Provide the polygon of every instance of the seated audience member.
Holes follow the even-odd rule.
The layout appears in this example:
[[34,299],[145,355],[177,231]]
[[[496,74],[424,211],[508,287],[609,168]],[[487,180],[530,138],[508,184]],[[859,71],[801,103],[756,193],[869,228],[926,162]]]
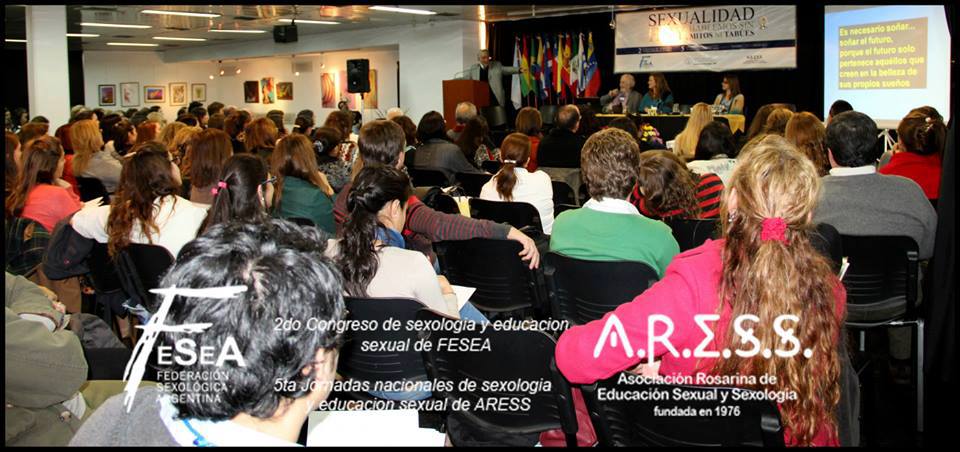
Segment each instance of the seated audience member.
[[877,147],[877,128],[873,119],[861,112],[849,111],[836,115],[826,129],[826,143],[832,168],[829,175],[824,177],[822,195],[816,210],[815,223],[829,223],[844,235],[866,235],[909,236],[917,242],[921,259],[929,259],[933,254],[937,215],[920,186],[912,180],[898,176],[878,174],[874,165],[880,153]]
[[180,122],[190,127],[200,127],[200,123],[197,117],[191,113],[185,113],[180,115],[176,118],[176,122]]
[[531,172],[536,171],[539,165],[538,160],[538,151],[541,138],[542,120],[539,110],[531,107],[523,107],[517,114],[516,121],[516,132],[524,134],[530,138],[531,146],[530,157],[527,164],[527,170]]
[[485,119],[481,116],[476,116],[469,120],[459,135],[455,142],[464,154],[466,159],[479,169],[484,161],[500,161],[500,150],[493,145],[489,132],[489,128]]
[[[161,332],[158,342],[172,347],[176,341],[188,337],[196,342],[196,350],[220,349],[232,342],[243,355],[225,360],[221,366],[201,360],[188,364],[176,359],[160,368],[181,376],[180,384],[143,387],[137,391],[128,412],[123,395],[110,398],[87,420],[70,443],[75,446],[163,445],[170,446],[295,446],[302,426],[309,414],[329,395],[336,373],[338,348],[343,338],[335,328],[303,328],[287,331],[264,327],[275,319],[314,319],[323,327],[345,319],[341,280],[331,262],[322,256],[325,240],[314,228],[301,228],[287,221],[273,220],[261,224],[233,223],[215,226],[184,248],[183,256],[161,281],[160,287],[211,288],[242,285],[247,289],[231,298],[177,297],[165,321],[175,325],[206,323],[215,325],[200,334]],[[215,383],[230,389],[213,398],[204,388]]]
[[580,153],[586,138],[577,135],[580,125],[581,116],[578,107],[574,105],[565,105],[558,110],[556,122],[554,127],[547,136],[542,139],[538,152],[538,167],[580,168]]
[[440,171],[445,175],[449,184],[454,184],[456,173],[483,173],[471,163],[457,145],[449,141],[445,131],[445,123],[441,114],[435,111],[430,111],[423,116],[417,128],[418,137],[422,144],[416,151],[413,166],[415,168],[432,169]]
[[[731,189],[726,193],[721,217],[723,237],[676,256],[663,278],[637,297],[598,320],[566,330],[559,339],[556,349],[556,366],[572,384],[589,384],[658,359],[660,376],[724,375],[749,375],[760,381],[762,374],[775,377],[774,382],[758,384],[757,390],[796,392],[797,398],[779,403],[786,445],[839,445],[835,411],[840,395],[840,359],[837,344],[845,314],[846,294],[828,261],[811,246],[808,235],[814,227],[810,221],[821,184],[813,164],[789,144],[781,147],[765,146],[744,155],[731,178]],[[708,346],[711,351],[738,348],[732,320],[748,313],[765,319],[788,313],[801,316],[802,321],[795,324],[795,336],[813,352],[810,359],[798,356],[765,358],[758,353],[751,357],[710,358],[673,356],[662,341],[652,341],[652,355],[643,359],[638,355],[627,356],[620,348],[595,349],[605,325],[615,316],[623,324],[624,343],[645,344],[652,333],[646,319],[654,314],[667,316],[674,326],[670,341],[676,349],[694,349],[707,335],[697,326],[696,315],[719,314],[720,319],[713,324],[714,341]],[[757,337],[760,348],[777,349],[781,339],[769,328]]]
[[176,147],[174,143],[176,136],[179,131],[188,127],[186,124],[176,121],[166,125],[162,128],[158,137],[157,141],[163,145],[165,149],[170,150]]
[[5,135],[5,198],[9,196],[16,184],[19,173],[22,160],[21,144],[16,134],[6,130]]
[[723,107],[724,113],[729,114],[743,114],[745,99],[740,89],[740,85],[738,76],[733,74],[725,74],[723,77],[722,86],[723,92],[717,95],[712,105],[719,105]]
[[902,119],[897,129],[898,142],[888,163],[877,171],[882,174],[903,176],[916,182],[923,190],[926,198],[934,200],[939,198],[940,183],[942,168],[942,158],[946,140],[946,127],[940,114],[931,107],[922,107],[913,110]]
[[786,125],[784,137],[793,144],[812,161],[821,177],[828,174],[830,167],[827,155],[825,140],[825,128],[822,122],[814,114],[807,112],[802,112],[792,116]]
[[673,148],[673,152],[685,161],[689,161],[694,159],[698,140],[702,129],[713,121],[713,115],[708,104],[700,102],[693,106],[684,128],[675,138]]
[[[649,218],[666,220],[677,219],[709,219],[718,217],[720,197],[723,186],[715,174],[698,175],[690,170],[674,155],[666,151],[651,150],[641,154],[638,190],[640,197],[634,200],[640,212]],[[713,193],[706,210],[701,207],[698,201],[698,187],[700,180],[705,177],[714,178]]]
[[698,138],[693,160],[686,164],[689,169],[698,174],[712,173],[720,177],[722,182],[726,185],[737,161],[733,158],[736,150],[732,134],[727,124],[717,121],[713,121],[703,127]]
[[498,201],[524,202],[532,205],[538,210],[544,234],[551,234],[554,221],[553,190],[550,176],[542,171],[528,172],[525,165],[530,149],[530,141],[528,137],[519,133],[513,133],[506,137],[501,147],[501,152],[503,159],[503,165],[498,173],[491,178],[481,189],[480,198],[485,200]]
[[138,145],[150,141],[154,141],[158,140],[159,130],[160,132],[160,126],[158,122],[150,121],[145,120],[136,126],[136,142],[132,145]]
[[392,120],[395,118],[400,117],[405,115],[404,111],[398,107],[391,107],[391,108],[387,110],[386,117],[387,120]]
[[[214,115],[223,113],[224,105],[223,103],[218,101],[214,101],[207,106],[207,113],[211,116],[211,120]],[[228,115],[223,115],[226,116]]]
[[182,174],[190,174],[189,170],[191,163],[189,157],[189,149],[192,143],[202,130],[200,127],[192,127],[188,126],[179,130],[174,138],[172,146],[168,150],[174,159],[180,166]]
[[359,138],[353,132],[353,126],[354,116],[352,112],[348,110],[337,110],[330,113],[327,117],[324,123],[324,127],[331,127],[339,131],[342,140],[340,144],[341,149],[340,153],[340,157],[348,162],[353,162],[358,152],[357,142]]
[[747,142],[764,132],[764,128],[768,117],[772,111],[776,108],[775,104],[765,104],[759,108],[751,121],[746,133],[742,138],[737,148],[743,148]]
[[617,117],[609,122],[607,128],[614,128],[622,130],[628,133],[632,137],[637,141],[639,134],[639,130],[634,120],[628,117]]
[[259,118],[250,122],[245,126],[243,143],[247,152],[258,156],[268,163],[268,166],[279,136],[277,127],[273,121],[267,118]]
[[594,133],[600,130],[601,128],[596,116],[596,113],[593,109],[593,107],[587,104],[583,104],[578,106],[580,117],[579,125],[577,135],[581,137],[585,140]]
[[266,212],[267,200],[272,199],[273,191],[273,184],[267,181],[267,173],[266,166],[261,158],[248,154],[238,154],[230,157],[224,164],[219,176],[218,182],[211,191],[213,195],[213,202],[202,224],[198,235],[202,235],[206,230],[215,225],[229,222],[250,223],[263,222],[268,216]]
[[638,181],[639,149],[636,140],[623,130],[608,128],[593,135],[585,142],[581,159],[582,176],[592,198],[579,209],[566,211],[557,217],[554,223],[550,243],[550,250],[574,258],[599,261],[639,261],[648,265],[661,276],[671,259],[679,252],[679,247],[668,226],[661,222],[645,217],[627,200]]
[[137,129],[133,126],[131,122],[125,119],[122,119],[114,123],[104,130],[107,140],[104,146],[105,151],[117,154],[123,156],[132,148],[137,141]]
[[311,220],[315,226],[332,234],[336,232],[333,216],[333,201],[331,197],[334,193],[323,174],[318,170],[313,146],[306,136],[299,134],[291,134],[281,139],[274,150],[270,167],[277,179],[272,206],[274,215],[283,218],[303,218]]
[[27,144],[26,143],[35,138],[47,135],[49,128],[49,123],[33,122],[28,122],[21,128],[18,134],[21,143]]
[[244,153],[247,152],[243,140],[243,133],[246,125],[250,119],[249,115],[246,115],[242,112],[236,112],[227,117],[224,124],[224,130],[230,137],[233,148],[234,154]]
[[272,121],[275,125],[278,131],[278,137],[282,137],[287,136],[288,132],[285,127],[284,122],[284,113],[280,110],[272,110],[266,114],[266,118]]
[[774,134],[784,136],[786,127],[787,124],[794,114],[790,109],[779,107],[771,111],[767,118],[763,128],[762,133],[767,134]]
[[342,148],[338,145],[342,142],[339,130],[329,127],[322,127],[314,130],[313,137],[313,142],[318,168],[326,177],[328,182],[335,192],[339,192],[350,181],[351,175],[351,166],[340,155]]
[[211,128],[221,130],[223,131],[226,117],[221,113],[214,113],[216,114],[211,114],[209,120],[207,124],[207,128]]
[[80,209],[82,204],[78,196],[73,191],[70,185],[61,179],[65,163],[64,153],[57,138],[44,136],[28,142],[22,156],[22,169],[10,195],[6,199],[5,205],[8,217],[21,217],[33,220],[42,225],[48,232],[52,232],[57,222]]
[[449,130],[446,133],[451,142],[457,142],[468,123],[472,119],[478,117],[478,109],[472,102],[461,102],[456,106],[455,115],[456,124],[454,128]]
[[825,124],[829,124],[835,116],[841,113],[848,111],[853,111],[852,105],[848,102],[844,100],[836,100],[831,106],[829,110],[827,119]]
[[108,193],[112,193],[117,190],[123,164],[114,154],[103,150],[104,143],[97,122],[93,120],[80,120],[71,125],[70,131],[71,141],[74,147],[73,169],[72,173],[76,177],[86,177],[100,179]]
[[188,175],[191,184],[190,201],[195,203],[209,205],[213,203],[214,195],[211,190],[217,187],[218,177],[226,160],[232,155],[232,146],[227,134],[217,129],[207,129],[195,135],[188,148],[187,160],[190,162]]
[[72,217],[71,224],[77,233],[84,237],[107,243],[110,255],[114,256],[131,243],[152,244],[164,247],[175,257],[186,243],[195,238],[198,228],[206,215],[207,206],[196,204],[178,196],[181,183],[179,168],[175,165],[170,154],[159,143],[149,142],[132,149],[133,156],[126,160],[116,194],[111,197],[111,204],[102,206],[88,204]]
[[402,115],[389,119],[399,125],[400,125],[404,133],[406,140],[406,145],[404,149],[404,153],[415,149],[419,144],[417,136],[417,126],[408,116]]
[[292,132],[302,134],[308,137],[312,136],[314,127],[314,123],[310,116],[298,116],[295,120]]
[[209,115],[207,110],[203,106],[199,106],[190,110],[190,114],[191,114],[197,118],[198,126],[202,128],[206,128],[208,124],[209,119]]
[[[407,201],[408,210],[403,231],[407,249],[416,250],[426,255],[434,265],[438,269],[436,257],[432,246],[433,242],[479,238],[515,240],[521,244],[523,249],[519,254],[523,260],[528,261],[531,269],[539,266],[539,253],[533,240],[515,228],[487,220],[473,219],[456,214],[444,214],[431,209],[413,195]],[[360,153],[362,166],[373,165],[386,165],[401,169],[404,164],[404,136],[400,126],[391,121],[378,121],[370,121],[361,128],[360,139]],[[352,184],[348,184],[339,193],[335,201],[334,212],[338,228],[342,228],[349,215],[347,200]]]

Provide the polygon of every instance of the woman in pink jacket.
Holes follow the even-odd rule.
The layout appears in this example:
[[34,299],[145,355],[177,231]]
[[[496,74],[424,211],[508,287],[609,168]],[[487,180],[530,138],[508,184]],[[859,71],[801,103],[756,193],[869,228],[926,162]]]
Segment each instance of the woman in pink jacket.
[[[569,329],[560,337],[556,348],[557,367],[574,384],[590,384],[645,363],[664,376],[695,376],[699,374],[754,376],[758,384],[750,388],[763,391],[795,392],[796,398],[779,404],[787,445],[839,445],[834,411],[839,399],[840,364],[837,343],[845,313],[845,291],[828,263],[811,245],[807,235],[813,228],[812,217],[821,186],[815,166],[801,152],[783,139],[767,140],[742,153],[721,206],[722,238],[676,256],[666,271],[664,278],[630,302],[622,305],[599,320]],[[745,336],[734,331],[734,319],[744,320],[740,331],[751,329],[759,344],[740,342]],[[672,324],[668,347],[664,341],[650,341],[653,336],[663,336]],[[799,346],[781,341],[785,329],[799,342]],[[613,346],[609,336],[622,333],[628,341],[618,340]],[[732,352],[736,350],[756,352],[747,358]],[[797,317],[779,319],[780,333],[774,329],[779,317],[785,315]],[[628,355],[623,347],[632,345],[634,353]],[[760,384],[775,375],[775,383]],[[694,316],[714,315],[712,321]]]

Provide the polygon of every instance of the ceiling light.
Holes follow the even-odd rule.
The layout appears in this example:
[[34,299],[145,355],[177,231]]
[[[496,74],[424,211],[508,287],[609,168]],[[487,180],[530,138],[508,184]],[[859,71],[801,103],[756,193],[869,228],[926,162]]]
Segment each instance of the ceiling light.
[[115,42],[108,42],[107,45],[112,46],[129,46],[152,47],[156,47],[160,44],[150,43],[135,43]]
[[215,78],[214,75],[210,74],[212,75],[209,75],[209,79],[212,80]]
[[294,73],[295,76],[299,76],[300,74],[300,72],[298,71]]
[[267,33],[263,30],[243,29],[210,29],[209,32],[230,33]]
[[206,41],[206,39],[204,38],[196,38],[174,37],[164,37],[156,36],[152,39],[158,40],[181,41]]
[[190,12],[172,11],[152,10],[149,9],[140,11],[143,14],[168,15],[179,16],[197,17],[210,18],[216,18],[221,16],[220,14],[208,13],[196,13]]
[[221,76],[225,75],[225,71],[222,69],[220,69],[219,74]]
[[241,69],[238,67],[235,72],[236,74],[240,74],[241,73]]
[[[338,22],[330,21],[310,20],[300,19],[296,19],[295,23],[300,24],[311,24],[332,25],[336,25],[341,24]],[[291,19],[279,19],[278,22],[285,23],[291,23],[294,21]]]
[[25,43],[28,41],[25,39],[5,39],[5,42],[12,43]]
[[118,28],[129,28],[144,29],[153,28],[149,25],[143,25],[121,24],[97,23],[93,22],[82,22],[78,25],[84,26],[95,27]]
[[368,8],[371,10],[391,12],[403,13],[423,15],[433,15],[437,14],[436,12],[427,10],[423,10],[404,8],[384,6],[372,6]]
[[80,33],[66,33],[66,36],[69,37],[92,38],[99,37],[102,36],[98,34]]

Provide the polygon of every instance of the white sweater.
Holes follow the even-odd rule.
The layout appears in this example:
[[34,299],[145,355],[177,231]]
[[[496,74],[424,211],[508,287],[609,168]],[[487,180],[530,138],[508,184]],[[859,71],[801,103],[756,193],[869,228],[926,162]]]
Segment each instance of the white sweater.
[[[514,172],[517,178],[517,182],[512,191],[512,201],[529,203],[535,207],[539,213],[544,234],[551,235],[554,218],[553,191],[550,175],[542,171],[529,172],[524,168],[515,168]],[[496,181],[494,177],[481,188],[480,199],[494,201],[505,201],[496,190]]]

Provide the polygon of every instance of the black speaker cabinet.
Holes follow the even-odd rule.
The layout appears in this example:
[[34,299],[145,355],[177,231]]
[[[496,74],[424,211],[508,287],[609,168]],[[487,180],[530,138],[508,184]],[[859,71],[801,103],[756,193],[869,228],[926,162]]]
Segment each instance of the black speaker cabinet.
[[289,25],[278,25],[274,26],[274,41],[277,43],[289,43],[298,41],[298,34],[297,27],[294,23]]
[[369,77],[369,60],[365,59],[355,59],[353,60],[347,60],[347,91],[350,93],[365,93],[370,92]]

